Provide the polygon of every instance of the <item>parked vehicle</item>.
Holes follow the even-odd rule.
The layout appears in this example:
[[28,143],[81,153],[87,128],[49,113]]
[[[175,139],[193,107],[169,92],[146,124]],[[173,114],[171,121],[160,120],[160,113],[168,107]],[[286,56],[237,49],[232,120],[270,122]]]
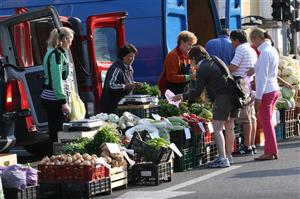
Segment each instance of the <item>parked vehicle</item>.
[[[199,1],[191,0],[132,0],[128,1],[120,0],[105,0],[101,1],[89,0],[70,0],[63,2],[52,0],[47,1],[37,0],[33,1],[24,0],[19,2],[2,1],[0,5],[0,15],[7,15],[0,18],[0,53],[4,58],[3,77],[0,76],[0,151],[8,148],[16,142],[17,145],[25,145],[28,150],[35,152],[36,144],[47,138],[47,121],[39,100],[42,82],[42,59],[46,49],[46,40],[51,29],[62,25],[70,27],[76,32],[70,55],[75,67],[74,80],[78,86],[78,91],[86,106],[88,115],[93,115],[99,112],[99,103],[106,72],[111,63],[116,59],[117,48],[125,43],[125,34],[128,41],[134,44],[139,50],[134,66],[134,78],[138,81],[145,81],[155,85],[162,70],[163,61],[168,52],[176,46],[178,32],[188,29],[197,35],[200,44],[204,45],[209,39],[216,37],[221,27],[214,0],[203,0]],[[227,0],[227,5],[233,9],[226,9],[229,17],[231,12],[235,15],[231,19],[231,29],[234,20],[238,26],[238,12],[240,0]],[[17,16],[7,18],[8,14],[12,16],[18,7],[25,7],[29,10],[23,8],[17,9]],[[54,6],[37,10],[50,4]],[[123,24],[126,17],[126,32]],[[98,13],[109,13],[111,14],[98,15]]]
[[103,81],[100,75],[102,75],[116,58],[118,46],[123,45],[125,41],[123,21],[127,14],[123,12],[112,13],[90,16],[87,19],[86,27],[89,37],[82,33],[82,24],[78,18],[59,17],[55,7],[50,7],[30,12],[24,9],[17,10],[18,15],[10,17],[2,17],[0,24],[1,29],[0,40],[0,55],[2,55],[2,63],[0,67],[0,115],[1,119],[0,125],[1,133],[0,146],[4,150],[14,145],[17,140],[17,145],[25,145],[29,151],[35,152],[36,144],[48,139],[47,132],[48,128],[46,114],[39,100],[42,89],[43,82],[43,70],[42,61],[47,48],[46,44],[50,31],[63,25],[71,28],[75,31],[75,35],[69,58],[74,64],[73,79],[75,84],[80,90],[81,97],[86,104],[89,112],[94,114],[98,108],[95,102],[99,102]]

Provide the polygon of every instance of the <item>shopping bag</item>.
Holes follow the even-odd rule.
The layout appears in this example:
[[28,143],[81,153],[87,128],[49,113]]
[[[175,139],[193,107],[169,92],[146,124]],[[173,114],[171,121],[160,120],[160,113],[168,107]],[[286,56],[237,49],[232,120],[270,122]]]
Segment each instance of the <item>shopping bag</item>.
[[80,97],[76,92],[74,88],[74,85],[71,85],[70,101],[71,113],[70,111],[69,117],[70,121],[78,120],[86,118],[85,117],[86,111],[85,106]]

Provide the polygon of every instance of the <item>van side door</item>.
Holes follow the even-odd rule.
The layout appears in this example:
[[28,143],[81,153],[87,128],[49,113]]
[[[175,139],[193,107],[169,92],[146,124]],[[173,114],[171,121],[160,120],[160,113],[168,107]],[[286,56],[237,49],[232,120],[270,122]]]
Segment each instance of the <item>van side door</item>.
[[[14,113],[13,118],[18,119],[18,117],[32,117],[32,120],[38,132],[44,132],[48,129],[46,115],[40,101],[40,94],[42,90],[43,82],[43,57],[47,48],[46,42],[50,32],[53,29],[61,26],[57,12],[53,7],[49,7],[31,12],[16,15],[0,21],[0,39],[2,47],[2,54],[6,66],[12,65],[14,67],[6,67],[4,68],[6,88],[6,93],[10,95],[5,98],[0,99],[2,104],[5,106],[2,114]],[[27,106],[30,113],[21,115],[19,114]],[[18,103],[25,104],[24,106],[18,107]]]
[[94,89],[93,90],[95,97],[95,104],[96,112],[99,113],[99,104],[101,96],[103,86],[105,79],[106,73],[111,64],[117,59],[117,54],[118,48],[125,44],[125,39],[124,20],[128,14],[125,12],[117,12],[115,13],[111,13],[89,16],[87,20],[87,30],[88,52],[90,61],[90,65],[93,72],[92,74],[93,78],[92,85],[90,85],[90,89]]

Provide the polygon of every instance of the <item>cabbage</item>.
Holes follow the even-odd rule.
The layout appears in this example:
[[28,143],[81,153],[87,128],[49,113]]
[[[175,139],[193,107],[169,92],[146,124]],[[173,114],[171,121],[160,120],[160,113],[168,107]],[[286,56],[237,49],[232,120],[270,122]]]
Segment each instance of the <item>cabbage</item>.
[[284,109],[289,109],[293,107],[290,101],[286,99],[282,99],[278,100],[276,104],[276,108],[279,110]]
[[296,107],[296,103],[294,99],[295,98],[292,98],[290,99],[289,100],[290,103],[293,109],[294,108]]
[[287,67],[283,68],[282,72],[282,76],[289,76],[293,74],[293,69],[290,67]]
[[281,60],[283,59],[279,60],[279,64],[278,68],[281,69],[282,69],[288,66],[288,61],[286,60]]
[[293,85],[299,84],[298,83],[299,81],[297,77],[293,75],[290,76],[286,78],[284,78],[287,82]]
[[283,98],[288,99],[292,99],[290,98],[294,97],[295,93],[295,90],[294,89],[290,89],[285,87],[282,87],[281,91]]

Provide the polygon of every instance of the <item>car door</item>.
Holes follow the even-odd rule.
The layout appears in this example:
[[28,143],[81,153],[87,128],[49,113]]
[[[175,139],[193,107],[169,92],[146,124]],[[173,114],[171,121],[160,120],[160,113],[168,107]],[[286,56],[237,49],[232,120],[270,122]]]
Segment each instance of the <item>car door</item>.
[[93,74],[93,89],[95,96],[96,107],[96,111],[99,112],[99,103],[102,91],[102,89],[105,79],[106,73],[111,64],[117,59],[117,51],[120,46],[124,45],[125,41],[124,20],[128,14],[125,12],[117,12],[115,13],[111,13],[89,16],[87,20],[87,32],[88,50],[90,62],[90,66],[92,67]]
[[[28,107],[29,115],[25,115],[25,117],[32,117],[32,120],[36,128],[39,132],[45,132],[47,129],[47,120],[45,112],[40,102],[40,96],[43,84],[43,56],[45,53],[47,48],[46,44],[50,31],[53,29],[61,26],[57,12],[53,7],[48,7],[42,9],[10,17],[1,21],[0,22],[0,38],[2,53],[6,66],[10,65],[13,67],[5,67],[4,70],[5,75],[4,80],[6,84],[6,96],[1,98],[1,103],[4,107],[3,114],[9,113],[15,113],[14,117],[21,116],[17,113],[23,111],[24,107]],[[17,107],[18,103],[22,105]],[[12,105],[9,108],[8,105]]]

